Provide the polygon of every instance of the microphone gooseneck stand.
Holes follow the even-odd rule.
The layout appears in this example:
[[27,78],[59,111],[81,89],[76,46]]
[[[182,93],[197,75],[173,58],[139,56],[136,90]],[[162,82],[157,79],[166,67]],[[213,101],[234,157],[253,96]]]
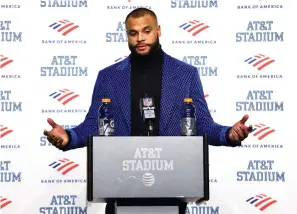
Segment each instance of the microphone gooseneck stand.
[[150,120],[148,122],[148,136],[153,136],[154,126],[153,122],[154,121]]

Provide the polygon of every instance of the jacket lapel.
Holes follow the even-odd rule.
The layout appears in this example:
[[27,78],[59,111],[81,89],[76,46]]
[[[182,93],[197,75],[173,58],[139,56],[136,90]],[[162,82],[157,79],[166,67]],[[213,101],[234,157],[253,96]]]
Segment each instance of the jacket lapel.
[[160,135],[164,135],[168,126],[168,124],[172,115],[173,106],[175,105],[178,100],[181,89],[182,88],[180,80],[181,80],[180,75],[177,71],[178,68],[174,59],[169,56],[165,53],[164,54],[163,74],[162,81],[161,99],[160,114]]
[[128,57],[120,63],[118,65],[116,68],[118,70],[117,75],[116,80],[113,85],[114,91],[114,95],[117,99],[116,98],[117,105],[121,112],[125,121],[125,122],[127,126],[129,136],[131,132],[131,101],[130,103],[131,97],[130,72],[131,67],[130,64],[130,57]]
[[[165,53],[164,54],[163,72],[162,81],[161,97],[160,116],[160,135],[164,135],[168,126],[168,124],[172,115],[173,106],[175,105],[178,100],[180,92],[182,87],[180,81],[180,77],[178,71],[178,67],[173,59]],[[130,57],[128,57],[120,63],[118,65],[116,68],[119,72],[117,72],[117,81],[115,81],[113,85],[114,91],[114,95],[117,99],[116,98],[117,105],[121,112],[126,124],[130,135],[131,131],[131,97],[130,72],[131,68],[130,61]]]

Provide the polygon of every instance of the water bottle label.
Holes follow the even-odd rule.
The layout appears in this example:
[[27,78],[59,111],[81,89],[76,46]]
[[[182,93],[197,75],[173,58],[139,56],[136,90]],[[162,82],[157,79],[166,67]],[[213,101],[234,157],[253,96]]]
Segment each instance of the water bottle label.
[[113,136],[114,134],[114,121],[113,119],[101,118],[103,119],[99,119],[99,135],[102,136]]
[[184,136],[195,136],[196,134],[196,123],[195,118],[191,118],[187,117],[188,118],[182,118],[181,121],[181,135]]

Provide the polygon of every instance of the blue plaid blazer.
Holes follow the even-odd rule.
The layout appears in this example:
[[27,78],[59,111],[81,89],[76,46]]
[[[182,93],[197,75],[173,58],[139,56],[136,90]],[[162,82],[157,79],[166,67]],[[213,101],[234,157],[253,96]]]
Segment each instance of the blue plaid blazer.
[[[191,97],[196,108],[196,120],[197,118],[196,131],[197,135],[208,134],[209,144],[216,146],[231,146],[226,139],[226,133],[230,127],[215,123],[209,111],[204,95],[202,84],[196,68],[186,63],[172,57],[164,52],[164,59],[162,85],[161,95],[160,118],[159,124],[160,130],[160,136],[176,136],[180,135],[180,111],[184,97]],[[76,127],[72,129],[67,130],[71,140],[65,151],[78,148],[85,147],[88,135],[98,136],[98,109],[101,104],[101,98],[110,98],[112,102],[114,110],[115,127],[114,136],[130,136],[131,132],[130,75],[130,57],[129,57],[104,69],[99,72],[97,78],[94,88],[90,108],[83,122]]]

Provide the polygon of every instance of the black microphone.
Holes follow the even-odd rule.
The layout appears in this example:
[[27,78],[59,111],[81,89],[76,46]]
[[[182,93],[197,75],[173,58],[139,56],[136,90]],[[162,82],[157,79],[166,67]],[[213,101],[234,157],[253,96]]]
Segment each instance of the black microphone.
[[145,93],[144,97],[140,98],[140,111],[143,121],[147,126],[148,124],[148,136],[152,136],[153,135],[155,118],[155,101],[153,97],[149,96]]

